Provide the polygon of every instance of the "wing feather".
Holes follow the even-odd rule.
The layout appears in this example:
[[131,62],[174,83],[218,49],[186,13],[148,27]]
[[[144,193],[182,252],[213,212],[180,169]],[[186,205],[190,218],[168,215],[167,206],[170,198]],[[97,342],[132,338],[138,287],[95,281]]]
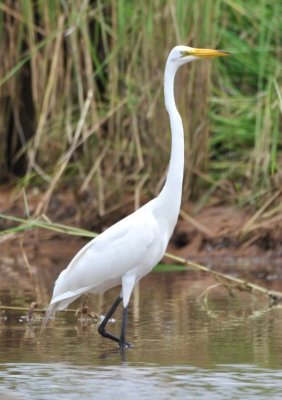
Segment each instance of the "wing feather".
[[131,269],[148,262],[150,250],[155,242],[156,230],[151,228],[155,225],[154,217],[146,218],[140,213],[134,213],[111,227],[96,238],[91,241],[78,252],[64,271],[59,276],[55,284],[52,302],[61,301],[63,294],[72,293],[73,296],[83,288],[98,292],[103,291],[120,283],[123,275]]

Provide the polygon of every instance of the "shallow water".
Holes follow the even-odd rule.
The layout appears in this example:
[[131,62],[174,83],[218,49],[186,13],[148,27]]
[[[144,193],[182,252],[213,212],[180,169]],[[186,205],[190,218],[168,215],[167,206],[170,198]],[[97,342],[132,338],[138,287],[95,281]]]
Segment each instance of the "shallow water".
[[[207,304],[199,300],[199,295],[213,282],[201,275],[189,272],[153,272],[142,281],[131,300],[127,335],[127,339],[134,344],[134,348],[121,352],[117,349],[116,344],[100,337],[95,323],[86,323],[76,319],[72,313],[63,313],[50,325],[39,339],[41,321],[38,317],[29,325],[22,317],[22,312],[6,312],[0,316],[0,400],[8,393],[16,395],[19,399],[142,399],[146,398],[155,399],[263,399],[267,398],[278,399],[282,398],[282,308],[278,307],[270,309],[265,301],[242,293],[231,298],[224,289],[211,290]],[[101,297],[94,297],[90,302],[96,311],[105,312],[119,291],[114,290]],[[2,303],[18,304],[31,301],[29,297],[16,299],[7,291],[0,293]],[[118,333],[120,324],[121,309],[115,315],[116,321],[109,325],[109,330]]]

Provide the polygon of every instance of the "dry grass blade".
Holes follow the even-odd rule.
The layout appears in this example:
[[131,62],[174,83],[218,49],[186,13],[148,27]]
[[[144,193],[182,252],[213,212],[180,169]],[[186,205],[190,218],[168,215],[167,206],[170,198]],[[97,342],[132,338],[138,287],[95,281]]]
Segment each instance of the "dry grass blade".
[[[0,10],[1,10],[7,14],[12,16],[15,19],[19,21],[24,22],[24,19],[22,15],[18,12],[2,2],[1,4],[0,2]],[[43,29],[39,26],[35,24],[33,24],[34,30],[42,35],[46,34],[45,33],[44,29]]]
[[[192,65],[180,72],[176,82],[177,102],[185,123],[186,159],[183,197],[196,196],[206,191],[205,202],[212,193],[225,190],[225,181],[232,185],[239,175],[239,184],[248,189],[253,182],[253,194],[260,188],[269,188],[276,180],[280,183],[279,162],[281,143],[280,127],[281,93],[278,86],[281,61],[278,56],[281,52],[280,27],[281,4],[265,0],[252,8],[241,0],[235,1],[219,0],[215,5],[213,0],[184,0],[164,2],[159,0],[142,4],[138,2],[92,2],[85,0],[56,2],[32,1],[16,2],[8,0],[0,3],[0,33],[3,38],[0,47],[2,57],[0,87],[0,137],[2,145],[0,157],[0,169],[6,173],[20,157],[25,159],[25,165],[19,169],[21,174],[26,170],[26,161],[30,163],[24,182],[28,185],[36,180],[51,185],[59,161],[73,137],[72,133],[80,118],[87,91],[93,91],[93,99],[77,147],[82,144],[82,149],[58,176],[58,183],[68,178],[69,165],[77,169],[82,182],[86,176],[94,176],[90,183],[92,191],[100,194],[99,208],[106,212],[115,189],[110,178],[114,174],[122,176],[121,186],[131,194],[137,191],[137,178],[132,186],[131,175],[142,178],[142,168],[148,168],[151,177],[144,183],[144,191],[155,193],[160,172],[165,170],[169,154],[169,130],[162,98],[163,66],[167,52],[176,43],[188,43],[193,46],[219,47],[234,50],[235,56],[219,62],[204,62]],[[222,182],[217,166],[234,165],[235,159],[244,165],[240,172],[234,167]],[[108,144],[109,152],[95,171],[90,173],[93,163]],[[16,142],[8,164],[5,160],[9,140]],[[34,114],[22,106],[29,102]],[[55,151],[47,157],[50,148]]]
[[180,210],[180,216],[186,221],[192,225],[198,230],[206,235],[210,237],[214,237],[215,235],[215,233],[211,230],[197,221],[192,217],[182,210]]
[[77,126],[73,141],[69,150],[60,161],[54,177],[48,189],[39,203],[37,207],[35,212],[35,216],[39,215],[47,209],[50,199],[55,188],[64,171],[67,166],[76,146],[81,134],[90,105],[93,94],[90,90],[81,113],[81,117]]
[[275,81],[274,83],[277,94],[279,101],[279,107],[282,115],[282,98],[281,91],[278,86],[277,82]]
[[54,52],[51,65],[49,77],[44,97],[39,120],[37,128],[34,139],[33,145],[29,151],[29,166],[28,170],[35,167],[36,161],[36,155],[38,151],[41,142],[41,138],[46,121],[49,110],[50,99],[55,82],[57,78],[56,70],[57,68],[62,38],[63,34],[62,30],[64,21],[64,16],[60,16],[58,23],[58,33],[57,38],[55,43]]
[[84,237],[93,238],[97,236],[96,232],[91,232],[87,230],[53,222],[48,220],[36,219],[26,219],[7,215],[0,213],[0,218],[20,224],[17,226],[0,232],[0,237],[3,236],[9,235],[9,238],[13,237],[17,233],[36,228],[40,228],[45,229],[59,233],[63,233],[69,235],[80,236]]
[[281,190],[278,190],[272,197],[268,199],[260,209],[250,218],[242,228],[239,235],[241,236],[245,236],[247,234],[251,231],[258,228],[258,224],[255,224],[258,219],[269,206],[278,198],[281,193]]

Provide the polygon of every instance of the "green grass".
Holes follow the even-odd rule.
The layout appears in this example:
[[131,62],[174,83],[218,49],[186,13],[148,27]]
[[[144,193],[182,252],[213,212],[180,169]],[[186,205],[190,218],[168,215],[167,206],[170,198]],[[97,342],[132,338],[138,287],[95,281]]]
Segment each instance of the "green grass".
[[[236,157],[241,155],[240,144],[250,151],[249,157],[246,161],[250,163],[252,168],[251,175],[252,189],[256,190],[261,187],[268,185],[271,178],[277,171],[279,160],[278,148],[282,146],[278,139],[279,124],[281,120],[281,111],[278,106],[278,98],[275,92],[275,82],[281,81],[281,44],[278,32],[280,32],[282,4],[278,2],[275,4],[268,1],[262,1],[254,3],[249,2],[246,4],[238,2],[227,1],[226,5],[230,6],[234,18],[240,17],[241,24],[236,29],[237,35],[233,34],[232,30],[225,26],[222,33],[224,40],[228,40],[232,48],[237,49],[234,57],[229,59],[228,77],[229,87],[233,92],[236,101],[239,97],[240,101],[235,103],[236,109],[232,103],[227,100],[226,112],[221,113],[222,120],[215,127],[220,130],[223,137],[221,141],[230,134],[232,129],[234,130],[233,136],[236,136],[235,140],[229,139],[227,142]],[[228,124],[228,118],[224,118],[224,114],[233,116]],[[235,120],[234,115],[239,115]],[[234,150],[235,145],[238,150]]]
[[154,268],[154,272],[173,272],[178,271],[182,272],[183,271],[187,271],[187,266],[183,265],[171,264],[159,264]]
[[[26,0],[21,2],[6,1],[0,4],[0,51],[4,56],[0,68],[0,172],[11,180],[11,172],[21,177],[21,183],[27,190],[33,186],[40,186],[44,194],[38,213],[47,210],[50,198],[65,182],[71,182],[79,189],[93,196],[93,208],[102,216],[111,209],[113,202],[117,208],[122,206],[129,195],[135,198],[135,206],[159,191],[169,156],[170,133],[162,95],[163,70],[166,57],[171,47],[178,43],[187,43],[192,46],[222,48],[232,52],[232,56],[224,59],[191,64],[180,72],[176,82],[177,100],[184,121],[186,146],[184,202],[191,198],[205,205],[214,193],[218,193],[226,200],[242,204],[249,198],[252,205],[266,189],[271,194],[281,186],[279,167],[281,160],[281,62],[282,37],[281,26],[282,3],[269,0],[252,1],[232,0],[178,0],[172,3],[160,0],[140,2],[99,0],[94,5],[87,0],[61,1]],[[223,178],[235,189],[233,198],[220,190]]]

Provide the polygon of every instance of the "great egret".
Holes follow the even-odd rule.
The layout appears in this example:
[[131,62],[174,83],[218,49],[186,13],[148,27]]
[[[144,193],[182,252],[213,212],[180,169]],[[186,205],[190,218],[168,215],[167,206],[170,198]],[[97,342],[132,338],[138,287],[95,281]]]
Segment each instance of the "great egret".
[[[176,106],[174,96],[174,79],[178,68],[189,62],[199,59],[229,55],[229,53],[217,50],[193,48],[181,45],[173,48],[168,57],[165,68],[164,81],[164,95],[166,109],[169,115],[172,139],[169,167],[165,184],[158,196],[130,215],[113,225],[83,247],[75,256],[66,269],[62,271],[55,283],[53,295],[43,323],[44,328],[48,319],[57,311],[65,308],[81,295],[90,292],[99,293],[121,284],[121,292],[99,326],[98,331],[102,336],[118,342],[120,348],[131,347],[125,340],[126,326],[129,300],[134,287],[142,277],[150,272],[163,256],[176,224],[179,213],[181,201],[184,163],[184,140],[182,120]],[[120,338],[106,331],[106,324],[122,301],[123,303],[123,316]]]

